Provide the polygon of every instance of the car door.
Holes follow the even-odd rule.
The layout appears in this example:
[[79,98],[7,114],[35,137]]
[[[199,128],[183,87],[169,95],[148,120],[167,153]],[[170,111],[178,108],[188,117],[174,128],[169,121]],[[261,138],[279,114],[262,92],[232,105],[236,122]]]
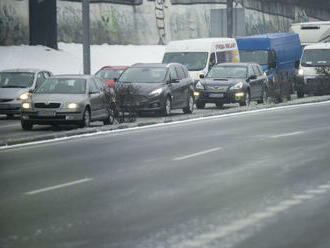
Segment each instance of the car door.
[[256,77],[258,76],[256,75],[252,65],[250,64],[248,67],[248,77],[249,81],[248,82],[250,85],[250,89],[251,99],[255,99],[258,95],[258,82],[257,78],[255,79],[250,78],[253,76],[257,76]]
[[263,89],[264,79],[262,71],[257,67],[260,67],[256,64],[252,65],[254,69],[255,75],[257,75],[256,86],[256,95],[255,97],[259,99],[262,97]]
[[95,78],[95,81],[98,87],[101,91],[101,102],[103,103],[101,107],[102,107],[102,112],[105,118],[106,116],[107,118],[109,111],[108,113],[108,109],[113,101],[114,96],[114,92],[112,88],[109,88],[107,84],[105,84],[103,80],[100,78]]
[[180,102],[183,100],[180,100],[181,95],[180,92],[180,82],[175,68],[173,64],[172,66],[169,67],[169,77],[170,83],[168,84],[169,90],[172,96],[172,108],[178,108],[179,105],[180,107]]
[[94,120],[102,118],[104,114],[103,108],[103,104],[102,99],[103,96],[100,89],[97,86],[94,80],[94,79],[91,78],[88,82],[89,82],[89,97],[91,108],[91,118]]
[[175,67],[178,77],[179,81],[178,85],[179,97],[179,106],[177,107],[184,107],[186,106],[189,93],[189,84],[185,75],[185,73],[181,65],[176,65]]

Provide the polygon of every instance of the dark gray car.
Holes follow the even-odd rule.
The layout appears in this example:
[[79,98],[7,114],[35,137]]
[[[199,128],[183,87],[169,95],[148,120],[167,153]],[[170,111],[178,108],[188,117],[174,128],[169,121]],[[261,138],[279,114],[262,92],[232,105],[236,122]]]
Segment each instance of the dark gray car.
[[165,116],[170,114],[172,109],[182,109],[184,113],[192,113],[194,106],[193,81],[190,77],[186,67],[178,63],[164,64],[156,63],[142,64],[143,63],[133,65],[125,71],[122,74],[116,84],[117,95],[118,89],[127,87],[131,89],[132,97],[132,103],[138,112],[149,111],[158,112]]
[[242,106],[249,104],[252,99],[260,103],[267,101],[267,77],[263,73],[260,65],[253,63],[223,63],[213,66],[212,68],[205,77],[198,82],[195,87],[196,108],[204,108],[206,103],[215,103],[217,107],[222,108],[223,104],[230,103],[238,103]]
[[22,107],[21,124],[23,129],[28,130],[32,129],[34,124],[46,125],[71,124],[77,124],[81,127],[88,127],[91,121],[101,120],[106,124],[113,124],[113,119],[112,106],[114,103],[114,95],[113,90],[106,86],[102,80],[94,76],[82,75],[61,75],[48,78],[45,82],[32,92],[27,100],[22,103]]
[[44,81],[44,80],[53,74],[49,71],[37,69],[13,69],[11,70],[4,70],[0,72],[0,114],[5,114],[9,117],[21,113],[21,101],[26,99],[28,91],[31,89],[34,89]]

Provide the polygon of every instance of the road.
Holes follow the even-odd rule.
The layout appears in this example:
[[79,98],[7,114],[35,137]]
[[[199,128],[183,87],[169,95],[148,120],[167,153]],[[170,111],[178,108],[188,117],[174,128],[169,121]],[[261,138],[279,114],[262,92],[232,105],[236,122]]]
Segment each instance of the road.
[[2,197],[0,207],[0,247],[54,247],[161,248],[211,247],[256,248],[325,248],[330,247],[330,200],[330,125],[330,103],[321,103],[217,118],[213,118],[132,131],[118,132],[67,141],[4,150],[0,150],[0,193]]

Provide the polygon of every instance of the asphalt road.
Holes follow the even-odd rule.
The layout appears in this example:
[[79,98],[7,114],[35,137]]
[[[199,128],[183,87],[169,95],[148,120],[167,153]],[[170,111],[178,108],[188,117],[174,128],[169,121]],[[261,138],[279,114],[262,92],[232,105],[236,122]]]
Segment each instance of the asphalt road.
[[136,248],[184,248],[188,247],[281,248],[330,248],[330,161],[330,103],[321,103],[246,114],[167,125],[66,141],[5,150],[0,150],[0,247],[39,247],[64,248],[69,247]]

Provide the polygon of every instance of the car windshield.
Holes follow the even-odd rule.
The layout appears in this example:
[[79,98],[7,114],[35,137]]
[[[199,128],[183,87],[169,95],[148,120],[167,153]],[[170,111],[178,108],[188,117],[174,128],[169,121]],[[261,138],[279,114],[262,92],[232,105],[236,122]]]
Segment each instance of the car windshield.
[[144,83],[158,83],[164,81],[166,74],[168,69],[164,67],[160,68],[152,67],[132,67],[134,68],[129,68],[125,71],[122,74],[119,80],[121,82]]
[[207,62],[208,54],[207,52],[176,52],[174,53],[165,53],[163,60],[163,63],[179,63],[185,65],[189,71],[198,71],[203,70],[206,66]]
[[98,71],[96,74],[96,76],[100,77],[104,79],[110,79],[119,78],[121,74],[124,70],[125,69],[119,69],[121,70],[115,69],[110,69],[112,70],[106,69],[105,69]]
[[247,76],[247,67],[241,66],[214,66],[208,73],[206,76],[206,78],[246,78]]
[[84,94],[86,91],[86,81],[85,79],[75,78],[47,78],[35,91],[35,93],[44,94]]
[[34,73],[22,72],[0,72],[0,87],[3,88],[25,88],[30,87],[33,85],[34,77]]
[[271,51],[265,50],[239,50],[240,62],[253,62],[261,65],[265,65],[269,64],[269,52]]
[[301,60],[301,65],[306,67],[325,66],[330,66],[330,49],[307,49],[306,51],[305,49]]

